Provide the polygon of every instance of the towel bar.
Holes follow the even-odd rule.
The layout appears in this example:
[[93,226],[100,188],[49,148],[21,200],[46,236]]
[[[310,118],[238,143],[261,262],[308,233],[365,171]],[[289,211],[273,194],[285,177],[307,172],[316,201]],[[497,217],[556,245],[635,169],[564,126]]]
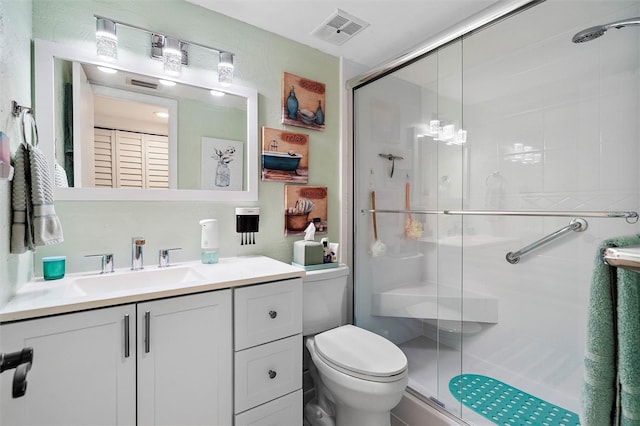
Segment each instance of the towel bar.
[[423,214],[427,215],[432,214],[457,215],[466,216],[464,215],[485,216],[519,216],[542,217],[574,217],[579,216],[583,217],[606,218],[625,218],[626,222],[632,224],[637,223],[640,217],[637,212],[633,211],[503,211],[481,210],[425,210],[421,209],[413,210],[383,209],[360,209],[361,214],[372,213],[419,214]]
[[601,254],[603,261],[608,265],[622,268],[636,272],[640,272],[640,246],[628,246],[630,247],[619,248],[613,247],[601,249]]

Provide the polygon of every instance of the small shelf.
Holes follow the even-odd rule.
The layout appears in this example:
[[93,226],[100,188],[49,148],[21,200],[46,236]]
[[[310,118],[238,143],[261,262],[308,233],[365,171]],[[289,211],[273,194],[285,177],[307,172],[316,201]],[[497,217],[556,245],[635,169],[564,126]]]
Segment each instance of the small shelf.
[[[464,290],[462,295],[460,290],[445,286],[438,286],[434,283],[417,283],[379,292],[373,294],[372,315],[427,319],[458,320],[491,323],[498,323],[498,298]],[[464,301],[464,311],[461,312],[462,301]]]

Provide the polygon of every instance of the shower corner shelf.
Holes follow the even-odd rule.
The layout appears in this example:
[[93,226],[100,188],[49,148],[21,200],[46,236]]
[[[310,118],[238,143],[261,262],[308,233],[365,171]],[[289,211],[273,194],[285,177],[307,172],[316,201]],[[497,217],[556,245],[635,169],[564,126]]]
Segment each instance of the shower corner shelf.
[[[418,283],[373,293],[372,315],[411,318],[461,321],[468,321],[490,323],[498,323],[498,298],[465,290],[463,294],[454,288],[432,283]],[[461,316],[461,301],[464,301],[464,311]]]

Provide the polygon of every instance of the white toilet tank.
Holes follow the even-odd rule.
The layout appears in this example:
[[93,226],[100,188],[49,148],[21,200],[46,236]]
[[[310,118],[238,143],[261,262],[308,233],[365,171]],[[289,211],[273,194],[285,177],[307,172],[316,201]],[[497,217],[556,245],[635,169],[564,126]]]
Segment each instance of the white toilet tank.
[[312,335],[346,324],[347,282],[349,267],[340,263],[339,267],[320,270],[308,271],[303,279],[303,336]]

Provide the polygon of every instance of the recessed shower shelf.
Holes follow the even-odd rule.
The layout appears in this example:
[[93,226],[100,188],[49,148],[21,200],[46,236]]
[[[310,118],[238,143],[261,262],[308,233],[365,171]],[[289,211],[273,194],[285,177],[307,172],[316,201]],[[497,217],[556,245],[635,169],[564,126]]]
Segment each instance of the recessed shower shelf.
[[[462,292],[458,289],[445,286],[438,286],[434,283],[419,283],[373,293],[372,315],[427,319],[456,320],[491,323],[498,323],[498,299],[493,297],[469,291]],[[464,310],[462,310],[462,303],[464,303]]]

